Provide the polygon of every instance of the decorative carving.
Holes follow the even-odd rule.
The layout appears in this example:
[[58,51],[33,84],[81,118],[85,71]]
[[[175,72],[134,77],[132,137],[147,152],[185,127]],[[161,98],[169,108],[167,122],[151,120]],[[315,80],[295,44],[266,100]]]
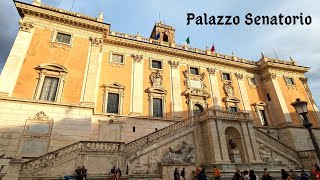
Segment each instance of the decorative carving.
[[214,68],[209,68],[208,66],[207,70],[209,74],[215,75],[215,73],[216,69]]
[[267,148],[266,148],[264,144],[260,144],[259,146],[259,150],[260,156],[262,161],[266,163],[270,163],[274,161],[272,158],[270,150]]
[[102,38],[93,37],[95,38],[91,37],[89,39],[92,44],[93,45],[98,46],[102,46],[102,42],[103,42]]
[[243,79],[243,74],[239,73],[235,73],[235,76],[239,79]]
[[224,84],[224,90],[228,98],[229,97],[234,97],[234,89],[231,82],[228,82]]
[[39,112],[35,115],[33,119],[36,120],[49,120],[49,117],[42,111]]
[[205,77],[205,73],[204,72],[200,74],[200,79],[203,83]]
[[163,83],[163,79],[162,75],[158,69],[156,72],[152,72],[152,75],[151,73],[150,78],[152,85],[153,88],[161,88]]
[[187,142],[183,141],[182,140],[182,145],[179,149],[175,151],[173,150],[169,147],[169,151],[164,157],[162,161],[162,162],[167,163],[174,163],[178,164],[181,163],[194,163],[194,148],[193,146],[188,144]]
[[301,77],[299,78],[301,82],[302,82],[308,97],[311,103],[315,104],[315,101],[313,97],[307,82],[308,80],[308,79],[304,77]]
[[187,80],[189,77],[189,72],[190,71],[187,70],[183,71],[183,74]]
[[130,54],[132,55],[130,56],[134,59],[132,60],[137,63],[141,63],[142,59],[143,59],[143,55]]
[[169,61],[169,65],[170,64],[172,68],[177,68],[179,65],[179,61],[171,61],[173,60]]
[[21,31],[30,32],[31,29],[34,28],[34,23],[32,22],[28,22],[22,19],[20,19],[19,22],[20,28],[19,28]]

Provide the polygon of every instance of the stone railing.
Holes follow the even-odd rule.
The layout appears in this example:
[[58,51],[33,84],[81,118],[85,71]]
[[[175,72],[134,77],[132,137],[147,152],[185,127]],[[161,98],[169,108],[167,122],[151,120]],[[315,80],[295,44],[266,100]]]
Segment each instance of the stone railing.
[[207,111],[207,115],[212,117],[217,117],[225,119],[229,119],[242,120],[250,120],[250,118],[249,113],[245,112],[232,112],[226,111],[215,109],[210,109],[208,110]]
[[36,158],[32,160],[26,162],[22,164],[21,170],[21,174],[26,174],[43,168],[48,167],[52,165],[54,161],[59,160],[65,159],[67,156],[72,155],[77,155],[77,153],[82,152],[100,152],[117,153],[121,153],[124,149],[124,143],[118,142],[96,141],[82,141],[75,143],[62,148],[51,152],[44,155]]
[[161,129],[155,132],[135,140],[126,144],[125,145],[125,151],[128,152],[135,150],[140,149],[144,146],[150,143],[156,142],[162,139],[175,132],[177,132],[181,129],[192,125],[196,123],[201,120],[203,115],[205,115],[206,114],[201,114],[201,115],[190,117],[178,122]]
[[298,155],[300,159],[301,158],[307,159],[311,158],[315,155],[315,151],[313,150],[306,150],[302,151],[298,151]]
[[256,137],[268,143],[269,145],[290,156],[297,161],[299,160],[299,157],[297,151],[291,147],[283,143],[277,139],[273,137],[267,133],[264,132],[256,128],[254,130]]

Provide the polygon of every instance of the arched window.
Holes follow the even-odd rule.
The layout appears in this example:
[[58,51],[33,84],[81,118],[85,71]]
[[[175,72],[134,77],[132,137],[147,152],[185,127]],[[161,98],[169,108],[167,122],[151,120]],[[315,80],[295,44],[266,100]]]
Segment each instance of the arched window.
[[34,95],[34,99],[46,101],[53,101],[60,102],[62,94],[65,78],[67,73],[67,69],[64,67],[58,64],[42,64],[35,68],[35,69],[39,71],[39,78],[36,90]]
[[193,115],[197,115],[202,113],[203,111],[204,113],[204,107],[203,109],[202,105],[198,104],[195,104],[193,108]]
[[163,40],[164,42],[168,42],[169,40],[168,41],[168,37],[165,32],[164,34],[163,32]]

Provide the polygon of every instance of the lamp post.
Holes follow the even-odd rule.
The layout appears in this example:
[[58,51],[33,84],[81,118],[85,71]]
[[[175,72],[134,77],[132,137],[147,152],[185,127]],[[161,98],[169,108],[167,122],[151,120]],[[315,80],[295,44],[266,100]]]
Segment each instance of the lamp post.
[[303,117],[303,125],[308,131],[312,141],[313,145],[315,149],[318,160],[320,160],[320,150],[318,144],[314,135],[311,128],[313,124],[309,122],[307,115],[308,111],[307,106],[307,102],[303,101],[299,100],[301,99],[296,99],[296,101],[290,104],[295,108],[297,113]]

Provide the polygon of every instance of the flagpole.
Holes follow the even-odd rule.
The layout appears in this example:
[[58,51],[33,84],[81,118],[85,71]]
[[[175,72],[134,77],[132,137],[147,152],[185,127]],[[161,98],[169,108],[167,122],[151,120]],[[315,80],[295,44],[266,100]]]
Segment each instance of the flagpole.
[[273,49],[273,50],[278,61],[278,57],[276,52],[274,48]]
[[75,0],[73,0],[72,7],[71,6],[71,10],[72,12],[73,8]]

